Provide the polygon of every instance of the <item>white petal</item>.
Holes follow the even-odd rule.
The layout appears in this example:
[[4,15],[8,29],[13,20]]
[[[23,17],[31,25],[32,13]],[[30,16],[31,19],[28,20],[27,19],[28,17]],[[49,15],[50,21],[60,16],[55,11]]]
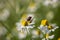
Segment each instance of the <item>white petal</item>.
[[54,35],[48,37],[51,39],[55,38],[54,37]]
[[44,37],[42,40],[46,40]]
[[40,38],[43,38],[43,34],[40,34]]
[[56,29],[52,29],[53,33],[55,30]]

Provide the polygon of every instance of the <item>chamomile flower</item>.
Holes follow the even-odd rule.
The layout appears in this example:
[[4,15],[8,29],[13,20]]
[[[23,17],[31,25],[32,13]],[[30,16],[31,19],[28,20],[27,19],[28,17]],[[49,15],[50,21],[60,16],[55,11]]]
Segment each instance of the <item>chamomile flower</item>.
[[53,34],[54,35],[49,35],[51,32],[52,30],[53,32],[59,27],[55,25],[57,24],[49,24],[47,20],[42,20],[41,23],[40,27],[38,27],[44,35],[43,36],[45,35],[46,36],[41,39],[44,40],[48,39],[46,40],[53,39],[55,35]]
[[8,9],[4,9],[3,12],[0,13],[0,21],[4,21],[7,20],[10,14]]
[[16,27],[19,33],[19,31],[27,31],[28,34],[30,34],[30,28],[31,30],[34,26],[34,21],[33,23],[34,19],[33,21],[34,17],[34,16],[30,14],[26,15],[24,15],[20,21],[21,22],[18,22],[16,23],[17,27]]
[[50,0],[45,0],[43,4],[47,6],[51,3]]
[[2,26],[0,26],[0,36],[5,35],[7,32],[6,28]]
[[48,26],[48,21],[46,20],[42,20],[41,23],[40,27],[38,27],[44,34],[49,33],[50,33],[50,32],[47,27],[48,27],[47,24]]
[[32,38],[36,38],[39,37],[40,33],[40,30],[32,30]]
[[56,7],[57,5],[58,0],[45,0],[43,4],[47,6],[52,5],[52,7]]
[[54,17],[54,13],[51,11],[49,11],[46,16],[46,20],[47,18],[50,22]]
[[31,2],[29,5],[27,10],[30,12],[35,12],[37,8],[36,3]]
[[34,20],[34,15],[29,14],[26,16],[22,17],[22,18],[19,23],[18,21],[16,24],[19,31],[19,28],[27,28],[31,27],[32,28],[31,26],[33,26],[34,22],[33,18]]
[[17,33],[19,34],[18,35],[19,39],[23,39],[26,38],[27,34],[27,32],[25,31],[21,31]]
[[57,24],[50,24],[46,21],[48,20],[42,20],[41,23],[40,27],[39,27],[41,31],[45,34],[46,33],[51,33],[49,32],[54,31],[59,27],[55,25]]

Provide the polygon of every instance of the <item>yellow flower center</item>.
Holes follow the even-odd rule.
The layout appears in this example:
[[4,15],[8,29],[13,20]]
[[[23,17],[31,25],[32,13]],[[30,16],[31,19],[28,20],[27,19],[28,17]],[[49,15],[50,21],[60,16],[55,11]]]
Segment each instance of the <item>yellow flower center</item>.
[[43,26],[47,25],[48,25],[48,24],[47,20],[42,20],[41,23],[41,25],[45,25]]
[[40,31],[38,29],[36,32],[37,35],[40,35]]
[[49,30],[52,29],[52,26],[49,25],[48,28]]
[[49,38],[49,34],[46,34],[46,39]]
[[60,38],[57,39],[60,40]]

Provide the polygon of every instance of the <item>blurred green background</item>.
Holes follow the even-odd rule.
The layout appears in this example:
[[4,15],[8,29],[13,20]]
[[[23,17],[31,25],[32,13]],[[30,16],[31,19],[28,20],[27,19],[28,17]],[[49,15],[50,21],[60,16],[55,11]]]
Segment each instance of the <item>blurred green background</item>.
[[[38,26],[39,26],[42,19],[46,19],[50,22],[48,23],[56,23],[59,27],[54,33],[55,34],[55,38],[51,40],[57,40],[59,37],[60,39],[60,0],[57,0],[55,3],[54,0],[49,0],[53,3],[49,3],[49,1],[47,0],[0,0],[0,40],[19,40],[18,36],[16,35],[18,35],[16,29],[16,22],[18,22],[24,13],[25,14],[34,14],[36,19],[37,19],[35,22],[36,29]],[[22,40],[31,40],[30,36],[27,36],[29,37]],[[36,38],[35,40],[40,40],[40,38]],[[45,1],[48,1],[46,5],[45,2]],[[31,4],[31,5],[30,6],[30,4]],[[32,11],[31,12],[31,10],[32,10]]]

